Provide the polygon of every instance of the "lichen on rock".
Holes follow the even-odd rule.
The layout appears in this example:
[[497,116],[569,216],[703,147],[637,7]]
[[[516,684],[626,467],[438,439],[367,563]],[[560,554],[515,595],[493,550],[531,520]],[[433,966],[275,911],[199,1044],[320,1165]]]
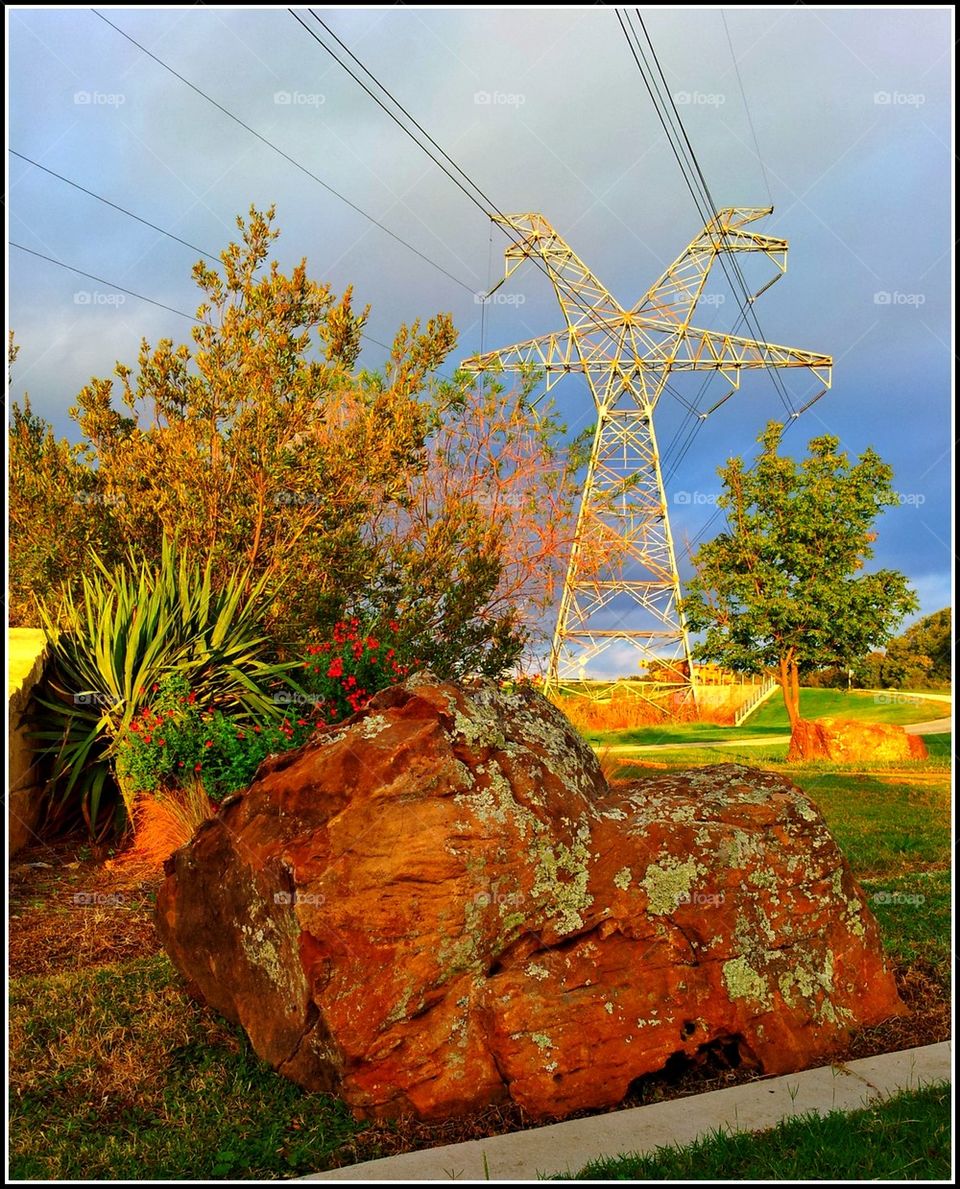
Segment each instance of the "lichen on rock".
[[304,1087],[338,1093],[358,1115],[443,1117],[513,1098],[532,1116],[558,1116],[620,1102],[634,1079],[660,1069],[678,1052],[692,1057],[717,1041],[740,1043],[766,1073],[781,1073],[823,1062],[845,1044],[850,1029],[902,1011],[868,905],[814,805],[783,777],[734,764],[667,773],[616,789],[608,787],[594,755],[556,708],[532,690],[504,691],[491,681],[459,686],[420,674],[382,693],[336,731],[320,730],[305,747],[266,762],[247,791],[232,799],[169,862],[157,905],[157,928],[174,963],[211,1006],[244,1027],[258,1056]]

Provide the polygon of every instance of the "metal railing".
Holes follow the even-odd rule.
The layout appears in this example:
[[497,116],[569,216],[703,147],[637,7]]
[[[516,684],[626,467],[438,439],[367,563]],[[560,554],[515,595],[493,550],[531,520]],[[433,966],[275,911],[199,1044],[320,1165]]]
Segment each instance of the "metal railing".
[[734,725],[739,726],[765,701],[766,701],[777,688],[777,682],[771,678],[767,678],[764,682],[759,685],[756,693],[749,698],[738,710],[734,718]]

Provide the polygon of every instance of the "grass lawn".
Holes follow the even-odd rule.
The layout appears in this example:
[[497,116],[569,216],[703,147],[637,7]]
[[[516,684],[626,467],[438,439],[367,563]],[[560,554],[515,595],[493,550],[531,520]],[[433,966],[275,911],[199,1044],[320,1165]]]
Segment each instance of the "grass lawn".
[[931,759],[941,759],[949,762],[953,754],[952,733],[942,733],[922,736],[926,745]]
[[951,1106],[949,1085],[941,1084],[910,1092],[855,1113],[833,1112],[825,1116],[805,1115],[782,1122],[776,1128],[760,1133],[716,1134],[683,1148],[662,1147],[647,1155],[628,1155],[589,1164],[573,1179],[584,1180],[781,1180],[788,1181],[825,1180],[831,1182],[866,1179],[950,1181]]
[[[589,741],[596,745],[622,745],[649,746],[667,743],[688,743],[697,748],[701,744],[789,733],[789,724],[782,698],[777,691],[741,727],[725,727],[702,723],[657,725],[629,730],[584,732]],[[930,721],[950,716],[950,704],[942,702],[893,699],[906,697],[893,691],[878,695],[861,691],[846,692],[828,689],[803,688],[801,692],[801,714],[808,719],[831,716],[902,725]]]
[[[304,1092],[259,1063],[243,1034],[188,998],[181,980],[161,950],[151,921],[155,882],[92,863],[66,842],[55,852],[41,847],[16,857],[12,868],[10,951],[10,1166],[13,1179],[262,1179],[294,1176],[424,1146],[493,1134],[526,1124],[520,1112],[498,1111],[445,1124],[356,1123],[335,1098]],[[944,759],[867,772],[826,765],[788,766],[768,748],[743,749],[742,762],[768,765],[795,780],[818,805],[869,896],[911,1016],[854,1036],[848,1058],[944,1039],[950,1027],[950,777]],[[618,1160],[604,1175],[616,1178],[929,1177],[946,1176],[948,1104],[941,1093],[930,1092],[866,1112],[853,1131],[848,1121],[793,1121],[781,1136],[710,1141],[702,1153],[644,1158],[666,1163],[647,1166]],[[625,771],[648,776],[655,769],[738,759],[732,748],[658,753]],[[657,1074],[631,1104],[676,1096],[677,1087]],[[74,893],[119,891],[123,902],[77,906]]]
[[292,1176],[317,1170],[358,1126],[343,1106],[327,1096],[309,1094],[272,1072],[256,1058],[242,1032],[185,1000],[180,979],[164,954],[154,955],[91,970],[16,979],[11,988],[11,1076],[15,1085],[10,1117],[16,1136],[11,1148],[11,1175],[18,1179],[110,1179],[149,1180]]
[[[803,688],[801,692],[800,707],[802,716],[809,719],[831,716],[903,725],[949,717],[951,704],[945,702],[918,700],[912,695],[905,695],[893,690],[879,695],[867,692],[811,688]],[[759,708],[746,724],[757,730],[764,729],[789,730],[789,723],[782,697],[777,693]]]

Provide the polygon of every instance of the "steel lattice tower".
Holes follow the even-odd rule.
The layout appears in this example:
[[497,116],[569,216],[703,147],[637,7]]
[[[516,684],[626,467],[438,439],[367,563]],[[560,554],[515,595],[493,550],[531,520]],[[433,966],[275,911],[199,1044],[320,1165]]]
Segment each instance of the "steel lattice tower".
[[720,252],[731,254],[734,269],[738,253],[763,253],[775,266],[774,276],[748,301],[752,302],[786,272],[787,242],[747,230],[747,226],[771,213],[772,208],[726,208],[719,211],[631,310],[623,308],[540,213],[496,216],[515,242],[506,249],[505,281],[526,258],[538,257],[556,292],[566,324],[562,330],[469,358],[461,366],[470,372],[543,369],[548,390],[566,373],[584,374],[596,405],[597,423],[550,655],[547,684],[555,689],[584,679],[587,665],[616,642],[632,645],[651,679],[642,693],[656,701],[667,690],[695,697],[689,642],[680,604],[681,590],[654,425],[654,409],[672,373],[719,372],[731,385],[730,392],[700,416],[704,417],[738,389],[742,369],[807,368],[828,389],[831,377],[832,357],[693,327],[690,322]]

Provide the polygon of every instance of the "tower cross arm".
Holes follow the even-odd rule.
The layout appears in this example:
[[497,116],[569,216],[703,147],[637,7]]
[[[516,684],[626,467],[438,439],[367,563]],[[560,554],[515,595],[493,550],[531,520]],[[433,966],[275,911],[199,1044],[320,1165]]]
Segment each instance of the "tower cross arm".
[[830,387],[833,361],[832,356],[728,334],[713,332],[690,327],[679,340],[666,336],[649,350],[644,362],[647,367],[668,368],[674,371],[722,371],[736,385],[740,370],[767,368],[808,368],[826,387]]
[[463,370],[474,373],[503,370],[522,370],[531,366],[539,367],[550,373],[562,374],[585,370],[577,346],[575,332],[566,329],[560,331],[532,338],[507,347],[475,355],[463,361],[460,366]]

